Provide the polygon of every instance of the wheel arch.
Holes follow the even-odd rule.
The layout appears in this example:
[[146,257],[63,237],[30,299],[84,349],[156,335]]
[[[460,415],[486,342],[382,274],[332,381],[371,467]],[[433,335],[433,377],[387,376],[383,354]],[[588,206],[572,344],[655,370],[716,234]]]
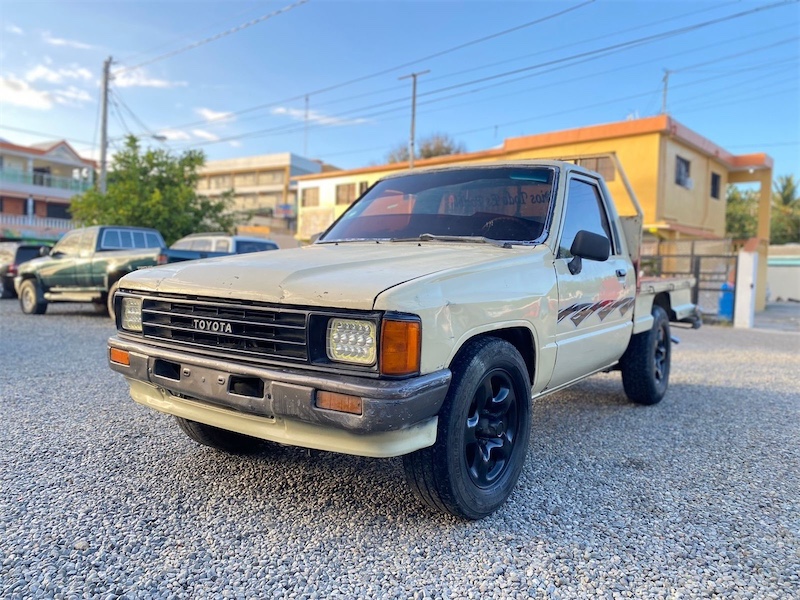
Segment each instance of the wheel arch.
[[509,325],[497,328],[474,332],[464,337],[453,353],[448,364],[450,366],[464,350],[468,343],[476,339],[493,337],[505,340],[516,348],[525,362],[530,380],[533,386],[537,369],[537,361],[538,355],[536,351],[538,337],[535,329],[525,325]]
[[670,321],[678,320],[676,314],[671,305],[671,298],[669,292],[659,292],[654,298],[653,302],[653,306],[659,306],[665,310]]
[[114,270],[110,271],[106,274],[106,293],[110,292],[111,287],[123,277],[131,272],[131,270],[119,269]]

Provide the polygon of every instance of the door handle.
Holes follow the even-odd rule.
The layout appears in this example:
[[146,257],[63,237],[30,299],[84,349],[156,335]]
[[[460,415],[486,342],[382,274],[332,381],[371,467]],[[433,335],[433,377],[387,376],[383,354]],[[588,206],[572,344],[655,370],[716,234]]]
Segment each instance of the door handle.
[[627,273],[627,270],[622,268],[616,270],[616,275],[618,278],[622,278],[626,277]]

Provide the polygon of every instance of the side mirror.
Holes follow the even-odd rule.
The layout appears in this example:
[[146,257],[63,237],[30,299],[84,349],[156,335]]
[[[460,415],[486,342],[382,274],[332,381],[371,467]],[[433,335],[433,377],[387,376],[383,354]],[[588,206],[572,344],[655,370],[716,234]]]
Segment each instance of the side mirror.
[[569,270],[573,275],[579,273],[582,268],[582,259],[593,260],[602,262],[608,260],[610,253],[610,241],[604,236],[584,230],[580,230],[576,235],[570,249],[573,258],[568,264]]
[[52,247],[44,246],[40,246],[39,251],[38,253],[40,257],[48,256],[50,254],[51,248]]

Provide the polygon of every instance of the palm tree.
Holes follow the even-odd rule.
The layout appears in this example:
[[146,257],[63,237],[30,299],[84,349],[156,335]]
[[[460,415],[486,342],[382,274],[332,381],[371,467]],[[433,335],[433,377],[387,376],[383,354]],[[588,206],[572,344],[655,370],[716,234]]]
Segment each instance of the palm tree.
[[777,206],[791,206],[800,199],[800,191],[798,188],[798,182],[795,181],[793,175],[783,175],[773,182],[773,204]]

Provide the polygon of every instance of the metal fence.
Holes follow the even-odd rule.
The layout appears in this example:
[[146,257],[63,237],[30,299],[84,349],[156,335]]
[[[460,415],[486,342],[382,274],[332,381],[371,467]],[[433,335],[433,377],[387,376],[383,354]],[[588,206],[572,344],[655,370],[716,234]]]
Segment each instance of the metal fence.
[[723,295],[735,286],[736,278],[736,256],[732,242],[728,240],[712,241],[699,240],[695,241],[663,241],[644,245],[641,266],[644,276],[683,277],[691,276],[696,280],[692,291],[692,300],[705,315],[718,315]]

